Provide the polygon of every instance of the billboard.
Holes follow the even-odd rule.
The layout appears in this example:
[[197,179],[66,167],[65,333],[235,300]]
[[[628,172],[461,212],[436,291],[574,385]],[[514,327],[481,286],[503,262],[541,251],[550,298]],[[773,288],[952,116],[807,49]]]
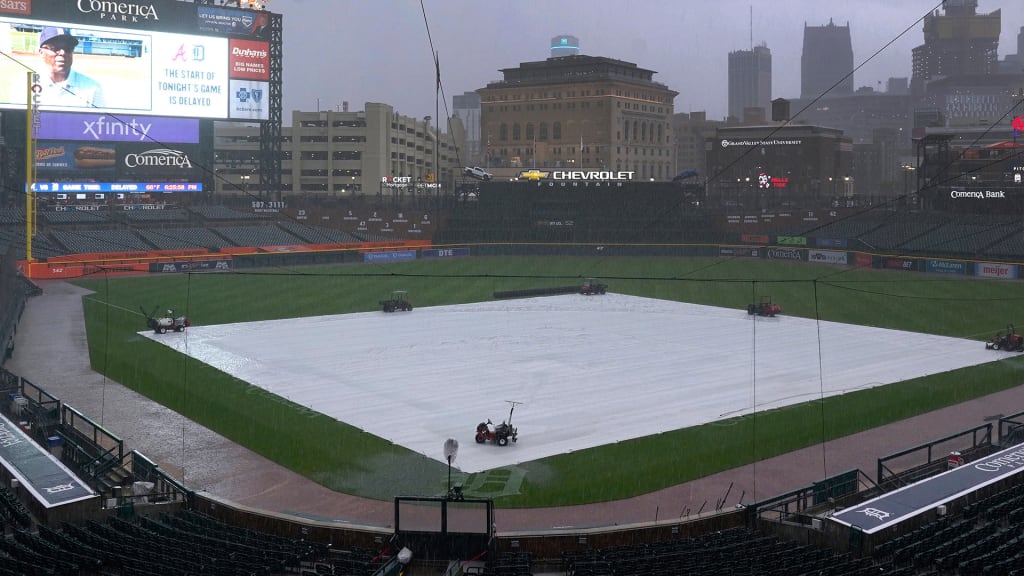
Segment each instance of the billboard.
[[173,118],[125,115],[114,117],[105,114],[85,113],[61,113],[45,112],[40,114],[40,121],[36,136],[39,140],[58,140],[104,142],[148,142],[171,143],[198,143],[200,139],[199,120],[191,118]]
[[114,142],[94,143],[75,141],[38,141],[36,148],[36,168],[41,179],[115,181],[154,180],[182,181],[202,179],[199,161],[199,146],[192,144],[167,145],[152,143]]
[[[38,96],[42,112],[66,111],[212,119],[258,121],[270,118],[266,95],[269,91],[270,43],[260,38],[266,34],[270,15],[256,11],[203,6],[169,0],[144,2],[84,0],[26,0],[14,10],[0,10],[0,50],[9,57],[0,60],[0,108],[25,109],[28,89]],[[210,25],[211,19],[199,17],[212,11],[232,18],[213,20],[225,23],[236,17],[239,26]],[[38,81],[28,86],[27,71],[38,72]],[[53,38],[48,28],[56,28],[60,36]]]
[[981,262],[975,263],[975,275],[981,277],[989,278],[1018,279],[1018,266],[1011,264]]

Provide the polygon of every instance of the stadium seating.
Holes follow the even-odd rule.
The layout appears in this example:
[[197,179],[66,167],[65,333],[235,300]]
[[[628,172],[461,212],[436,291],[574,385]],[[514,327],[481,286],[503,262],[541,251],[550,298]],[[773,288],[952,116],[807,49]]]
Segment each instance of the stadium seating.
[[122,211],[121,214],[125,221],[130,224],[137,224],[142,225],[154,223],[185,222],[188,220],[188,213],[183,209],[163,209],[161,210],[136,210]]
[[323,244],[346,243],[360,242],[361,239],[347,232],[324,228],[311,226],[293,222],[284,221],[279,223],[279,226],[289,233],[297,237],[306,243],[313,244]]
[[86,211],[74,210],[72,211],[44,211],[37,214],[37,219],[41,222],[51,225],[59,226],[66,225],[94,225],[101,224],[110,225],[116,222],[110,211]]
[[198,205],[187,208],[190,212],[206,221],[234,221],[257,220],[267,219],[266,215],[236,211],[224,206],[216,205]]
[[301,239],[276,226],[270,225],[241,225],[237,226],[225,226],[214,228],[214,232],[228,240],[236,246],[279,246],[300,245],[304,243]]
[[25,218],[25,209],[20,207],[16,208],[0,208],[0,226],[24,226]]
[[127,230],[111,229],[104,230],[74,231],[55,230],[50,234],[59,245],[64,247],[67,253],[96,253],[134,251],[146,251],[154,248],[138,236]]
[[234,246],[230,241],[218,235],[208,228],[192,227],[184,228],[146,228],[138,231],[140,237],[149,244],[160,250],[174,250],[204,248],[212,251],[216,251],[223,247]]

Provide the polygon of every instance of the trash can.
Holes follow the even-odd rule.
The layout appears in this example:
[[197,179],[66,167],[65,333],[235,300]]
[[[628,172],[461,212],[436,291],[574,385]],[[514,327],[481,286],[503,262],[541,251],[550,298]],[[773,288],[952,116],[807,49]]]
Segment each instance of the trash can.
[[17,393],[9,394],[9,409],[12,415],[16,416],[20,416],[23,412],[27,403],[27,399]]
[[47,446],[49,451],[53,456],[59,460],[61,459],[63,447],[62,446],[63,442],[61,436],[49,436],[47,439]]

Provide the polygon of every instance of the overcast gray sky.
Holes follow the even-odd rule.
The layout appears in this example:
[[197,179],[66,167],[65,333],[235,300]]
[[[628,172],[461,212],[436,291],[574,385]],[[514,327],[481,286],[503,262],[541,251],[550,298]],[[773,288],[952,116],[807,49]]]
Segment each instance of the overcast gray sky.
[[[506,2],[483,0],[423,0],[426,21],[419,0],[269,0],[267,8],[284,16],[284,122],[289,125],[291,110],[339,109],[346,100],[350,110],[362,110],[366,101],[392,104],[400,114],[418,117],[435,114],[435,94],[431,39],[439,55],[443,93],[440,111],[444,117],[446,100],[450,113],[452,96],[479,89],[503,76],[498,70],[548,58],[550,37],[563,33],[579,37],[583,54],[621,59],[655,71],[654,79],[679,92],[674,104],[676,112],[707,111],[709,119],[724,119],[727,109],[727,53],[763,43],[771,50],[773,65],[773,97],[799,97],[803,25],[825,25],[830,20],[851,27],[855,65],[859,65],[888,43],[894,42],[855,73],[854,85],[884,89],[887,78],[911,76],[911,48],[923,43],[921,16],[940,4],[939,0],[521,0]],[[1017,53],[1017,35],[1024,22],[1024,0],[979,0],[978,13],[1003,12],[999,56]]]

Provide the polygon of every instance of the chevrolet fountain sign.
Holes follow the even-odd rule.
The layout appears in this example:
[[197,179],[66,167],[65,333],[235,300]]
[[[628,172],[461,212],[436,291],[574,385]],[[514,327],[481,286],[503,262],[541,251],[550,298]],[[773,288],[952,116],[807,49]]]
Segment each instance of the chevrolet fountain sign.
[[620,171],[616,172],[608,171],[552,171],[551,178],[555,180],[592,180],[613,181],[632,180],[635,172],[631,171]]
[[590,181],[624,181],[633,179],[635,172],[630,171],[544,171],[534,169],[526,171],[519,172],[518,179],[523,180],[537,181],[549,179],[554,180],[570,180],[577,181],[581,180]]

